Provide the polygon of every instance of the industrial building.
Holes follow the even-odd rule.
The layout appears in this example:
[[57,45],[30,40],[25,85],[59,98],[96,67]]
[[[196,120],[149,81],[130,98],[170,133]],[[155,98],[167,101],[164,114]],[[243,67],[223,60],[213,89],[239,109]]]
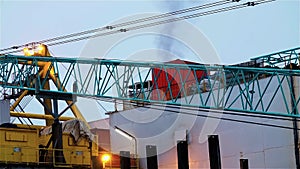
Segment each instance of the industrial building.
[[[300,81],[300,47],[292,48],[261,56],[253,57],[248,61],[236,64],[202,63],[181,58],[165,61],[139,61],[114,59],[94,58],[56,57],[49,52],[49,47],[73,42],[116,34],[125,34],[130,31],[157,26],[198,17],[250,7],[272,2],[274,0],[257,0],[246,2],[238,0],[222,0],[193,7],[109,25],[99,28],[6,48],[0,50],[0,169],[12,168],[17,169],[73,168],[84,169],[161,169],[238,168],[242,169],[257,168],[300,168],[299,137]],[[89,99],[115,106],[113,110],[104,112],[107,118],[88,122],[78,107],[79,98]],[[26,108],[30,102],[35,102],[33,109],[37,112],[28,112]]]

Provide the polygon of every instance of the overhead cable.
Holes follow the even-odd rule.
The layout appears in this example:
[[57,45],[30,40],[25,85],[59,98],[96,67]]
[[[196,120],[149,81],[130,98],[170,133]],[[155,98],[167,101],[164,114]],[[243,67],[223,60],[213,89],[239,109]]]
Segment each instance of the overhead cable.
[[[202,16],[214,14],[243,8],[271,2],[276,0],[259,0],[222,8],[209,11],[203,12],[182,16],[176,18],[172,18],[154,22],[122,28],[122,26],[126,26],[153,20],[172,16],[198,10],[212,7],[226,4],[230,2],[238,2],[238,0],[225,0],[216,2],[199,6],[197,6],[172,12],[139,19],[118,24],[90,30],[72,34],[44,40],[36,42],[34,43],[46,43],[46,45],[51,46],[60,45],[73,42],[104,36],[120,33],[136,30],[148,27],[151,27],[163,24],[190,19]],[[21,47],[25,47],[27,44],[24,45],[16,46],[10,48],[2,49],[0,51],[4,51],[13,49],[17,49]],[[16,50],[3,53],[1,54],[8,54],[23,51],[21,50]],[[98,33],[105,30],[110,30],[107,32],[102,33]],[[90,34],[91,33],[96,33],[92,35],[83,36],[82,35]],[[53,42],[47,44],[46,42]],[[81,35],[82,37],[77,37]],[[73,39],[68,39],[73,37]],[[121,29],[116,29],[119,28]]]
[[[84,35],[113,29],[124,26],[150,21],[167,17],[181,14],[198,10],[226,4],[231,2],[235,2],[237,0],[224,0],[216,2],[215,2],[197,6],[192,7],[179,10],[162,14],[150,16],[151,17],[145,17],[138,19],[124,22],[106,26],[98,28],[71,34],[67,35],[60,36],[35,42],[33,43],[44,43],[51,42],[59,40],[66,39],[70,38]],[[3,51],[11,50],[20,48],[24,47],[29,44],[23,44],[25,45],[21,45],[10,47],[11,48],[0,49],[0,52]]]

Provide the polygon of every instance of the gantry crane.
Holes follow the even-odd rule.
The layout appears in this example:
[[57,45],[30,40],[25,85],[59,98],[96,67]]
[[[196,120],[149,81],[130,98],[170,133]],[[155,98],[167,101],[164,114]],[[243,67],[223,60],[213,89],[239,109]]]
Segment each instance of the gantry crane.
[[[0,163],[7,164],[59,167],[88,168],[90,164],[90,156],[98,154],[90,144],[94,139],[88,140],[84,139],[78,142],[63,134],[60,121],[71,119],[62,115],[70,108],[76,118],[82,121],[84,125],[88,126],[84,118],[75,104],[77,97],[87,97],[115,103],[122,102],[125,108],[133,106],[146,106],[150,104],[166,104],[170,106],[182,106],[209,111],[217,111],[222,112],[229,111],[240,112],[255,115],[270,116],[278,116],[288,118],[299,118],[299,104],[300,100],[299,79],[300,73],[298,69],[300,47],[255,58],[243,64],[235,65],[206,65],[194,63],[160,63],[96,59],[66,58],[51,57],[46,45],[40,44],[32,44],[24,49],[24,56],[5,54],[0,56],[0,85],[5,91],[4,100],[15,100],[8,109],[11,116],[29,118],[43,118],[47,127],[51,126],[52,135],[40,135],[48,130],[40,127],[17,125],[10,125],[5,128],[0,128],[0,138],[4,146],[0,146]],[[207,15],[267,3],[274,0],[259,0],[179,17],[156,21],[154,20],[175,15],[239,1],[240,0],[225,0],[218,2],[204,5],[151,17],[109,26],[93,30],[46,40],[45,42],[51,42],[61,38],[61,41],[50,43],[52,45],[60,44],[117,33],[121,33],[153,26]],[[22,99],[29,95],[33,95],[43,106],[44,114],[36,114],[15,112],[17,106],[21,103]],[[275,110],[271,108],[276,97],[282,97],[282,109]],[[62,112],[58,112],[58,100],[65,100],[68,106]],[[295,119],[294,128],[298,134],[297,122]],[[82,36],[87,33],[97,33],[92,35]],[[7,50],[18,49],[18,47],[12,47]],[[158,81],[163,81],[165,85],[161,85]],[[99,33],[100,30],[108,32]]]
[[[299,118],[299,107],[300,97],[299,82],[300,70],[298,70],[300,47],[251,59],[252,61],[237,65],[208,65],[189,63],[174,63],[144,62],[97,59],[67,58],[50,57],[46,45],[39,45],[35,54],[27,54],[28,49],[25,48],[25,56],[7,55],[0,56],[0,84],[2,88],[11,89],[10,96],[5,99],[18,97],[10,109],[12,116],[29,117],[38,117],[34,114],[18,113],[12,112],[21,99],[27,95],[34,95],[45,108],[46,125],[52,125],[56,138],[63,144],[61,138],[62,134],[59,119],[64,112],[58,113],[57,106],[57,100],[66,100],[67,105],[78,119],[85,120],[75,105],[76,97],[86,97],[113,102],[120,101],[124,104],[132,104],[138,106],[153,104],[166,104],[172,106],[187,106],[203,110],[230,111],[236,111],[246,113],[294,118]],[[270,107],[274,104],[279,104],[273,102],[275,97],[283,97],[283,110],[271,110]],[[168,83],[162,90],[158,83],[159,79]],[[56,157],[62,157],[64,153],[57,151]],[[67,163],[64,159],[56,158],[60,163]],[[55,145],[53,149],[61,149],[64,147]],[[53,103],[53,114],[51,108],[51,99]],[[253,97],[254,93],[260,97]],[[201,72],[201,77],[197,75]]]
[[[299,76],[300,71],[296,69],[291,69],[290,65],[299,63],[299,48],[292,49],[260,57],[254,58],[247,64],[242,65],[205,65],[179,64],[152,62],[144,62],[97,59],[69,58],[28,56],[8,55],[0,56],[0,85],[4,88],[8,88],[25,91],[29,93],[44,94],[51,96],[55,95],[64,96],[94,97],[109,100],[142,101],[142,102],[180,105],[203,108],[218,109],[250,112],[264,114],[277,114],[275,115],[294,117],[293,112],[298,113],[298,109],[300,97],[298,91],[291,95],[293,89],[290,83],[290,78]],[[173,76],[180,76],[178,83],[180,94],[167,100],[165,98],[166,93],[159,95],[155,99],[151,96],[151,92],[147,91],[140,87],[139,89],[135,87],[137,83],[144,84],[152,80],[150,90],[159,88],[155,81],[167,73],[172,76],[167,70],[173,69]],[[192,81],[180,75],[181,70],[188,70],[187,74],[192,74],[197,71],[203,71],[208,76],[202,76],[200,80],[198,76],[193,76],[194,86],[189,86],[191,90],[188,93],[186,87],[187,80]],[[273,104],[272,99],[280,95],[284,98],[284,111],[278,110],[270,110],[269,107]],[[167,86],[168,93],[172,93],[172,83],[173,79],[168,76],[164,76]],[[200,82],[205,79],[212,90],[203,92]],[[46,88],[44,87],[51,78],[57,88]],[[259,95],[260,100],[252,100],[253,93]],[[154,68],[161,70],[153,76],[152,72]],[[293,97],[292,102],[294,106],[291,107],[287,102]],[[81,118],[81,114],[75,111],[74,116]],[[271,83],[276,84],[276,88],[269,89]],[[272,89],[272,96],[264,94]],[[266,79],[263,83],[268,85],[262,85],[260,79]],[[192,102],[194,97],[198,97],[197,102]],[[74,82],[76,82],[76,90],[73,91]],[[238,90],[237,94],[233,94],[232,90]],[[66,70],[61,71],[62,64]],[[284,83],[290,84],[284,87]],[[72,102],[67,102],[69,106]],[[41,72],[41,66],[44,66]],[[178,102],[179,98],[183,98]]]
[[[13,76],[7,77],[13,81],[10,84],[13,88],[5,94],[3,100],[14,100],[9,109],[11,116],[20,117],[44,119],[47,128],[30,125],[18,125],[14,128],[8,127],[4,128],[0,131],[1,143],[0,149],[2,153],[0,157],[0,163],[7,165],[11,165],[19,167],[30,165],[44,167],[55,167],[90,168],[91,164],[92,156],[97,156],[97,137],[90,133],[88,125],[86,121],[75,104],[76,100],[76,95],[69,94],[62,84],[53,66],[53,62],[43,61],[33,61],[18,60],[16,64],[18,64],[20,69],[10,70]],[[21,102],[23,98],[29,95],[34,95],[44,108],[44,115],[20,112],[14,112],[15,109]],[[46,45],[40,44],[33,44],[24,49],[24,57],[47,58],[51,57]],[[60,117],[70,108],[77,120],[73,120],[64,125],[64,130],[68,129],[70,133],[77,133],[70,135],[64,135],[61,120],[71,120],[71,117]],[[65,100],[68,106],[60,113],[58,109],[58,100]],[[57,95],[47,91],[52,90],[51,85],[63,91]],[[73,92],[76,92],[76,82],[73,85]],[[86,132],[82,138],[80,138],[80,132]],[[42,86],[37,86],[39,80]],[[20,82],[22,83],[22,88],[19,88]],[[30,90],[30,88],[35,88],[35,90]],[[20,77],[17,81],[16,77]],[[1,82],[2,86],[5,84]],[[25,72],[27,73],[20,75]]]

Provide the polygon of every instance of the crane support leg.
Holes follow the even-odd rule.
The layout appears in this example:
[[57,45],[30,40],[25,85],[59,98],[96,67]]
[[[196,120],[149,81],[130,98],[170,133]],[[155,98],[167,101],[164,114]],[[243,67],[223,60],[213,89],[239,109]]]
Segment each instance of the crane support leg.
[[55,164],[64,164],[65,162],[65,160],[63,152],[63,143],[62,136],[63,134],[62,129],[62,125],[59,121],[58,116],[58,103],[57,99],[53,99],[54,113],[53,111],[54,117],[55,119],[53,124],[52,125],[52,146],[54,150],[55,160]]
[[[87,126],[89,127],[89,125],[85,119],[76,105],[72,105],[71,107],[72,113],[73,111],[74,116],[80,120],[82,120],[86,125]],[[63,85],[61,83],[59,79],[52,74],[49,75],[52,80],[56,86],[57,88],[61,89],[65,92],[67,92],[67,91]],[[66,100],[66,102],[69,106],[70,105],[74,102],[70,100]]]
[[[51,113],[52,111],[52,106],[51,99],[45,98],[43,100],[45,105],[48,107],[49,111],[48,112],[44,106],[44,111],[45,115],[51,115],[50,111]],[[52,125],[54,121],[50,119],[46,119],[46,126],[50,126]],[[47,80],[44,86],[44,89],[49,90],[50,90],[50,88],[49,81]]]

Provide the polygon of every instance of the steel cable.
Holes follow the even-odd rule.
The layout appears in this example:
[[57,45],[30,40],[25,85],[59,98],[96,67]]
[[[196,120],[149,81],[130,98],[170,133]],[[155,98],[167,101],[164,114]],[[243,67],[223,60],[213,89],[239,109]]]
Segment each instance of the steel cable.
[[[72,34],[44,40],[36,42],[34,43],[43,43],[60,40],[62,39],[62,41],[57,42],[53,42],[45,45],[52,46],[59,45],[83,40],[95,38],[97,37],[110,35],[144,28],[179,21],[198,17],[208,15],[210,15],[222,12],[230,11],[236,9],[244,8],[249,6],[253,6],[274,1],[276,0],[259,0],[255,1],[227,7],[204,12],[197,13],[189,15],[182,16],[177,18],[173,18],[140,25],[134,26],[128,28],[124,28],[117,30],[113,30],[118,27],[130,25],[134,24],[153,20],[171,16],[185,13],[198,10],[226,4],[230,2],[237,2],[237,0],[224,0],[217,2],[193,7],[176,11],[144,18],[139,19],[118,24],[90,30]],[[111,30],[110,32],[101,33],[80,37],[75,38],[73,39],[63,40],[69,38],[97,32],[103,31],[106,30]],[[20,47],[25,47],[27,44],[24,45],[16,46],[10,48],[2,49],[0,51],[5,51],[11,49],[17,49]],[[8,52],[2,53],[2,55],[7,54],[23,51],[21,50],[15,50]]]
[[[221,0],[223,1],[215,2],[198,6],[196,6],[172,12],[168,12],[166,13],[138,19],[124,22],[109,26],[106,26],[77,33],[73,33],[68,35],[59,36],[54,38],[47,39],[35,42],[33,43],[45,43],[59,40],[64,39],[71,38],[77,36],[81,36],[87,34],[89,34],[102,31],[109,29],[113,29],[118,27],[132,25],[130,24],[135,24],[139,23],[153,20],[171,16],[181,14],[198,10],[212,7],[226,4],[232,2],[234,2],[234,0]],[[20,45],[7,48],[3,49],[0,49],[0,52],[19,48],[24,47],[29,44],[23,44],[25,45]]]

